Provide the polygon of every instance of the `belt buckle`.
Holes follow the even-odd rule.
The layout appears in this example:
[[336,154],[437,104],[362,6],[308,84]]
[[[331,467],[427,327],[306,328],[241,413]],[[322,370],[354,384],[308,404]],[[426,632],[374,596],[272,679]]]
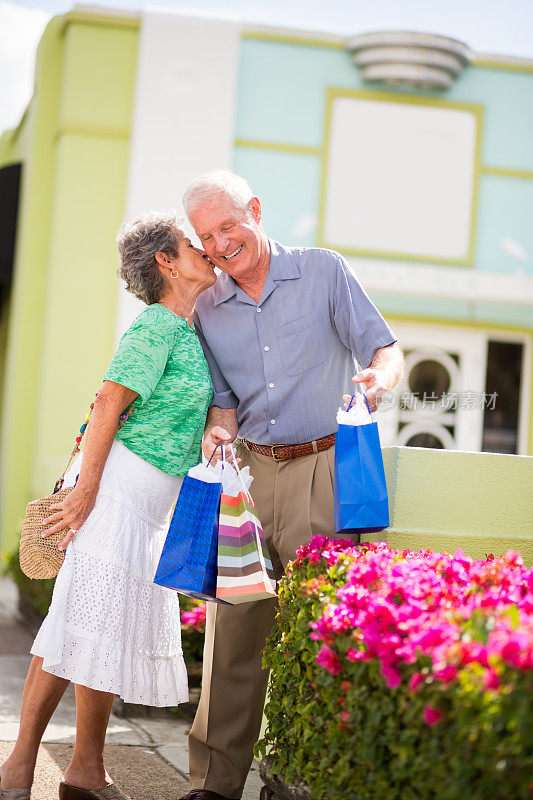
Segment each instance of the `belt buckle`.
[[275,449],[280,447],[284,447],[287,445],[279,444],[278,445],[274,445],[270,446],[271,451],[271,455],[273,459],[273,460],[278,462],[283,460],[282,458],[276,455]]

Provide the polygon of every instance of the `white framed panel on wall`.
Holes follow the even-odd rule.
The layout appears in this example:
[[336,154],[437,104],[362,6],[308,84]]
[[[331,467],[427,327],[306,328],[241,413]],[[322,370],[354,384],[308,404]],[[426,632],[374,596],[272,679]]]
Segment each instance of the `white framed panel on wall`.
[[474,235],[480,156],[482,106],[394,94],[331,89],[328,96],[319,244],[348,253],[469,265],[473,262]]

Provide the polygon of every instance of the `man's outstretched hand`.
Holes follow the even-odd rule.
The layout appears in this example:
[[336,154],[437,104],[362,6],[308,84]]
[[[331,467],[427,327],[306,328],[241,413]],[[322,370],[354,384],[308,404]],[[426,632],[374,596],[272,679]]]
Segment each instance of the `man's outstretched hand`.
[[370,409],[372,412],[376,411],[385,394],[389,389],[390,380],[384,370],[368,368],[357,373],[351,380],[357,384],[363,384],[363,388],[369,404]]
[[384,396],[393,390],[401,378],[404,363],[403,354],[397,342],[377,349],[369,367],[357,373],[351,380],[357,384],[364,384],[363,388],[372,412],[376,411]]

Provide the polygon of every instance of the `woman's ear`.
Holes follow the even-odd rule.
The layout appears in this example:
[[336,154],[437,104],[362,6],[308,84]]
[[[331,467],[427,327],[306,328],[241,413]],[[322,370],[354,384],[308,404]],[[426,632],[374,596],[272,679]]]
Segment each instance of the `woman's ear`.
[[172,262],[170,258],[168,257],[166,253],[159,251],[154,256],[156,261],[160,266],[167,267],[171,266]]

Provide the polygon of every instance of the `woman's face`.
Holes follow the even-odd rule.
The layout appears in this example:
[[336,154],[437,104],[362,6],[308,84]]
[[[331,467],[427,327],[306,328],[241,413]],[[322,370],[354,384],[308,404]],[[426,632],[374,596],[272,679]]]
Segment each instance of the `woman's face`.
[[188,238],[182,237],[179,244],[177,257],[173,261],[174,268],[178,273],[179,277],[186,281],[197,284],[200,283],[206,288],[214,284],[216,280],[216,276],[213,266],[204,251],[193,246]]

